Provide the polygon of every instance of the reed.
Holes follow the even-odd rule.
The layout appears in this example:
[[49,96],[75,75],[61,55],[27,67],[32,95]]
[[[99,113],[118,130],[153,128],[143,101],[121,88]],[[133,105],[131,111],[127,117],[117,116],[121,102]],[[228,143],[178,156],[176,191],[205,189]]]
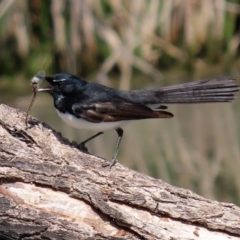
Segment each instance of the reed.
[[[41,68],[53,71],[65,70],[77,74],[85,75],[92,71],[98,71],[97,80],[101,82],[108,80],[108,74],[118,69],[120,73],[120,79],[119,88],[124,89],[129,89],[131,85],[131,80],[133,69],[137,69],[145,74],[161,79],[163,74],[158,70],[164,67],[170,67],[172,63],[182,65],[189,63],[194,66],[194,59],[198,59],[200,54],[205,61],[214,61],[235,56],[240,42],[238,35],[235,31],[236,19],[240,11],[240,5],[236,3],[231,3],[225,0],[205,0],[201,1],[193,0],[151,0],[133,1],[123,0],[119,1],[109,0],[94,1],[90,0],[54,0],[50,1],[30,0],[13,1],[9,0],[0,2],[0,42],[1,46],[8,45],[12,50],[5,49],[4,56],[0,56],[1,61],[14,55],[28,63],[29,69],[24,68],[25,73],[35,73]],[[16,68],[17,61],[12,61],[8,67],[13,73]],[[47,56],[48,61],[39,62],[43,55]],[[36,58],[38,59],[38,64],[34,63]]]

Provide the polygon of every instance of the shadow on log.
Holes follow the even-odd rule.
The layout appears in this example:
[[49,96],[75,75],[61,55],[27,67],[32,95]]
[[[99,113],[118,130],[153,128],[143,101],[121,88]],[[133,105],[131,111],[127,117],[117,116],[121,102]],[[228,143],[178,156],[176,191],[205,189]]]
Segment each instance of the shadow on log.
[[219,202],[206,199],[188,190],[174,187],[158,179],[152,178],[129,169],[118,163],[111,169],[102,167],[103,159],[83,153],[67,140],[62,137],[48,126],[35,119],[29,120],[30,126],[27,130],[25,124],[25,113],[1,104],[0,107],[0,239],[121,239],[205,239],[240,239],[240,208],[232,204]]

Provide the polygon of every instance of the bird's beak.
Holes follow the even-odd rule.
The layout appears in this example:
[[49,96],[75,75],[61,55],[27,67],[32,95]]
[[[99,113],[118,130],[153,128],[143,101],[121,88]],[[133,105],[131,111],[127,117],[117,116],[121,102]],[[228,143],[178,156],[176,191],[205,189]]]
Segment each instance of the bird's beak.
[[39,87],[38,92],[50,92],[54,89],[50,86],[49,86],[45,88],[40,88]]
[[[44,88],[40,88],[39,87],[38,92],[50,92],[54,89],[53,88],[50,84],[50,86],[48,86]],[[39,81],[44,81],[42,80],[49,82],[48,79],[50,78],[48,77],[37,76],[38,79],[39,77]]]

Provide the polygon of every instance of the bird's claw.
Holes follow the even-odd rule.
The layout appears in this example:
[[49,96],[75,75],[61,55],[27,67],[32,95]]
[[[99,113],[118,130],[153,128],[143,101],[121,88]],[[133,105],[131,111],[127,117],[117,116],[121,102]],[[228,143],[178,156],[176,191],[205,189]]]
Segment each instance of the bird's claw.
[[109,161],[104,162],[102,165],[102,167],[107,167],[111,168],[117,163],[117,159],[115,158],[114,158]]
[[79,145],[78,143],[78,148],[82,151],[88,153],[89,153],[88,150],[88,149],[85,145],[85,144],[80,143]]

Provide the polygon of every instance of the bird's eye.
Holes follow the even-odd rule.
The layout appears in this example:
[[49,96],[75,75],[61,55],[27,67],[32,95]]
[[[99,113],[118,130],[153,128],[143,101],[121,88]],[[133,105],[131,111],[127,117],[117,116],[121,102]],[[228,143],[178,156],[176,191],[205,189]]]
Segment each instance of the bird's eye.
[[62,83],[64,82],[61,81],[57,82],[58,87],[59,86],[62,86],[64,84]]

